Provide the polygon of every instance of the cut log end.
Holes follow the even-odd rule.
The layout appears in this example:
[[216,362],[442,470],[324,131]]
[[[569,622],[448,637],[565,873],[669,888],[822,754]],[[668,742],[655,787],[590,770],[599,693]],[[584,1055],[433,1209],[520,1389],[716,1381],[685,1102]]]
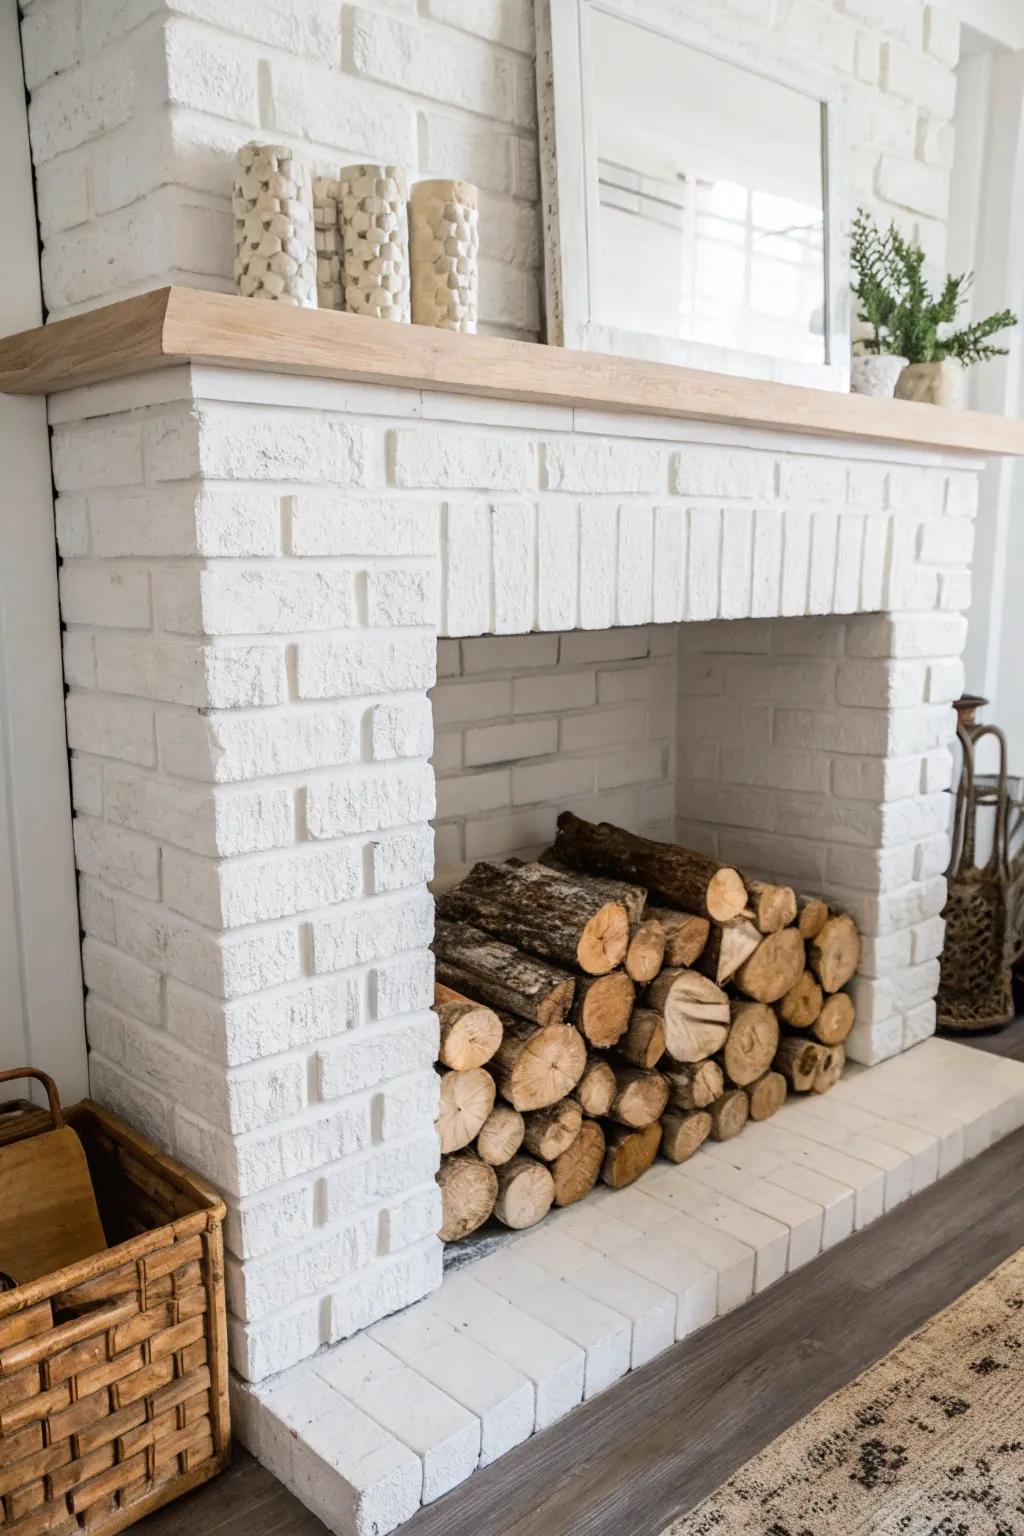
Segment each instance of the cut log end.
[[819,1064],[812,1087],[815,1094],[825,1094],[840,1080],[845,1064],[845,1049],[841,1043],[833,1047],[825,1047],[826,1055]]
[[437,1176],[442,1198],[442,1221],[438,1236],[445,1242],[458,1242],[479,1228],[492,1214],[498,1189],[498,1180],[494,1169],[470,1152],[461,1152],[444,1158]]
[[744,916],[723,924],[711,924],[708,941],[697,963],[697,969],[721,987],[734,976],[740,967],[757,949],[762,941],[762,935],[754,923]]
[[601,1127],[594,1119],[584,1119],[578,1135],[569,1147],[550,1164],[554,1187],[554,1204],[559,1207],[571,1205],[589,1193],[599,1179],[606,1150],[606,1137]]
[[778,931],[792,924],[797,917],[798,905],[796,893],[791,887],[753,880],[747,883],[756,925],[761,933],[767,935]]
[[652,1166],[658,1151],[662,1132],[658,1122],[639,1130],[633,1130],[619,1126],[610,1126],[607,1130],[607,1147],[601,1174],[602,1182],[614,1189],[621,1189],[631,1184]]
[[486,1163],[495,1167],[505,1164],[513,1158],[521,1147],[525,1132],[523,1116],[510,1105],[498,1103],[494,1107],[477,1136],[476,1149],[478,1156]]
[[521,1112],[543,1108],[556,1103],[572,1092],[583,1073],[586,1063],[586,1048],[582,1036],[570,1025],[560,1023],[538,1026],[505,1014],[502,1018],[504,1030],[502,1043],[490,1065],[501,1094],[513,1107]]
[[648,1069],[655,1067],[664,1055],[666,1045],[665,1026],[661,1015],[654,1010],[640,1008],[633,1011],[627,1031],[618,1043],[618,1054],[633,1066]]
[[712,1055],[725,1043],[730,1020],[729,1003],[725,993],[711,980],[695,971],[669,969],[663,971],[647,991],[644,1000],[645,1006],[660,1013],[665,1023],[666,1052],[675,1062],[694,1063]]
[[797,982],[805,967],[805,947],[797,929],[787,928],[765,937],[755,951],[736,972],[735,983],[739,990],[752,999],[762,1003],[774,1003],[783,997]]
[[584,1072],[574,1090],[574,1096],[587,1116],[594,1118],[604,1117],[608,1112],[618,1090],[614,1071],[607,1059],[589,1052]]
[[667,940],[664,928],[656,918],[648,918],[637,927],[630,940],[625,960],[625,970],[637,985],[647,985],[657,976],[663,965]]
[[854,975],[860,960],[861,940],[853,920],[846,914],[838,914],[827,921],[808,946],[808,963],[826,993],[837,993]]
[[849,995],[843,992],[837,992],[827,996],[811,1031],[815,1039],[825,1045],[834,1047],[842,1045],[853,1027],[855,1019],[854,1005]]
[[725,1141],[733,1138],[741,1133],[749,1117],[750,1107],[748,1095],[741,1089],[733,1089],[725,1092],[711,1107],[709,1112],[711,1121],[710,1136],[717,1141]]
[[502,1034],[501,1021],[493,1009],[470,1000],[446,1001],[435,999],[435,1009],[440,1025],[439,1060],[450,1069],[463,1071],[484,1065],[496,1052],[501,1042]]
[[525,1118],[524,1150],[545,1162],[552,1162],[572,1145],[579,1133],[583,1118],[582,1108],[574,1100],[566,1099],[552,1106],[528,1113]]
[[794,984],[779,1001],[777,1011],[780,1019],[794,1029],[808,1029],[822,1012],[823,994],[818,981],[809,969],[805,969]]
[[576,955],[578,965],[587,974],[602,976],[616,968],[626,957],[630,944],[629,922],[625,908],[619,903],[607,902],[587,922],[578,943]]
[[627,1066],[619,1066],[616,1071],[618,1090],[609,1112],[609,1118],[624,1126],[640,1129],[649,1125],[660,1118],[667,1105],[669,1090],[668,1080],[660,1073]]
[[688,968],[698,960],[708,940],[710,923],[707,917],[662,907],[650,907],[647,914],[659,921],[666,935],[666,945],[663,963],[667,966],[675,968]]
[[741,1087],[753,1082],[769,1069],[775,1056],[779,1041],[779,1024],[774,1010],[768,1004],[739,1001],[731,1004],[732,1021],[722,1054],[724,1072],[730,1082]]
[[554,1200],[554,1182],[550,1171],[544,1164],[521,1154],[496,1171],[498,1190],[494,1208],[494,1216],[510,1229],[520,1230],[533,1226],[547,1215]]
[[453,1153],[466,1147],[475,1139],[494,1107],[495,1083],[490,1074],[482,1067],[463,1071],[449,1071],[442,1074],[440,1088],[440,1101],[437,1126],[442,1154]]
[[616,970],[607,975],[595,978],[580,978],[572,1015],[574,1021],[588,1042],[601,1050],[615,1045],[628,1028],[636,994],[634,984],[624,971]]
[[782,1107],[787,1095],[787,1085],[785,1077],[775,1070],[770,1070],[747,1087],[751,1121],[763,1121],[769,1119]]
[[817,935],[828,919],[829,913],[828,904],[819,898],[799,896],[798,901],[798,910],[796,924],[799,932],[806,941]]
[[717,1061],[709,1059],[690,1065],[679,1065],[663,1071],[669,1083],[669,1107],[675,1111],[687,1112],[706,1108],[724,1092],[724,1077],[722,1069]]
[[737,870],[723,865],[712,876],[708,884],[705,902],[708,916],[719,922],[726,922],[740,915],[746,907],[748,898],[745,884]]
[[788,1036],[781,1039],[774,1063],[775,1070],[783,1074],[792,1090],[799,1093],[808,1092],[813,1088],[817,1074],[829,1055],[829,1048],[801,1036]]
[[677,1164],[684,1162],[693,1155],[710,1135],[712,1127],[712,1115],[704,1109],[680,1114],[670,1113],[663,1116],[661,1121],[662,1137],[660,1148],[661,1154],[668,1160]]

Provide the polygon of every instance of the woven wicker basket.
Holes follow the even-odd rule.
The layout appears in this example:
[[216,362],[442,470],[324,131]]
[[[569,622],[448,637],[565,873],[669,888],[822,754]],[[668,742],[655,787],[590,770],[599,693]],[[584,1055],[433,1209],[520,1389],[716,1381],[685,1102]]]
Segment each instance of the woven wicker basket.
[[[3,1535],[108,1536],[206,1480],[227,1465],[230,1443],[222,1238],[223,1204],[215,1192],[98,1105],[86,1101],[65,1113],[85,1148],[109,1249],[0,1295],[0,1531]],[[0,1105],[0,1144],[50,1128],[49,1118],[28,1106]]]

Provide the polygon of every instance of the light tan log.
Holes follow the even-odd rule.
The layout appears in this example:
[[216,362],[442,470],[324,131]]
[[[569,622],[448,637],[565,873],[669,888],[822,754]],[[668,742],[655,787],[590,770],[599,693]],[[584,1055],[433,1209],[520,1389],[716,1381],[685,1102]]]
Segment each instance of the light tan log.
[[807,1029],[814,1023],[821,1011],[824,998],[820,985],[810,970],[804,969],[799,978],[778,1002],[776,1010],[781,1021],[795,1029]]
[[444,1242],[455,1242],[464,1238],[481,1226],[493,1213],[498,1187],[496,1172],[472,1152],[464,1151],[443,1158],[437,1179],[442,1198],[442,1220],[439,1235]]
[[659,1122],[640,1130],[630,1130],[624,1126],[612,1125],[606,1128],[606,1151],[601,1174],[602,1181],[614,1189],[624,1188],[636,1181],[653,1163],[657,1154],[662,1134]]
[[733,977],[739,968],[757,949],[762,941],[762,934],[749,918],[740,917],[723,924],[711,923],[707,942],[694,967],[721,987]]
[[628,1027],[636,995],[634,984],[624,970],[617,970],[603,977],[579,977],[576,986],[576,994],[571,1016],[578,1029],[593,1046],[604,1049],[616,1044]]
[[695,1153],[711,1133],[712,1115],[704,1109],[681,1113],[666,1113],[661,1120],[662,1137],[660,1151],[666,1159],[676,1164],[684,1162]]
[[593,824],[566,811],[558,817],[558,831],[553,850],[556,858],[574,869],[615,876],[641,884],[660,902],[726,922],[743,911],[747,900],[746,887],[738,872],[699,853],[674,845],[644,838],[607,823]]
[[493,1078],[484,1068],[478,1067],[464,1071],[447,1071],[442,1074],[440,1085],[440,1099],[437,1127],[442,1153],[451,1153],[467,1147],[475,1138],[487,1119],[494,1105],[495,1085]]
[[685,1112],[706,1108],[723,1093],[725,1084],[721,1066],[712,1058],[697,1063],[661,1068],[669,1083],[669,1107],[675,1111]]
[[453,1070],[465,1070],[483,1065],[493,1056],[501,1042],[502,1028],[498,1015],[491,1008],[464,998],[449,1000],[441,999],[437,994],[450,989],[435,988],[435,1009],[440,1027],[439,1061]]
[[643,997],[643,1006],[658,1011],[665,1022],[666,1054],[676,1062],[693,1063],[712,1055],[725,1043],[730,1019],[728,998],[717,985],[696,970],[664,969]]
[[840,1080],[845,1064],[845,1048],[841,1043],[832,1047],[826,1047],[828,1055],[820,1064],[813,1083],[813,1091],[817,1094],[825,1094]]
[[586,1063],[586,1048],[582,1036],[569,1024],[536,1025],[509,1015],[502,1015],[503,1037],[501,1046],[489,1065],[502,1096],[516,1109],[522,1112],[543,1108],[558,1102],[572,1092],[583,1073]]
[[825,1000],[822,1008],[811,1030],[813,1037],[825,1045],[834,1047],[842,1045],[852,1029],[855,1019],[854,1005],[849,995],[843,992],[837,992],[829,995]]
[[666,1078],[660,1073],[626,1065],[616,1064],[617,1093],[607,1117],[619,1124],[636,1129],[644,1128],[660,1118],[667,1105],[669,1088]]
[[648,917],[633,930],[625,960],[626,973],[639,985],[645,985],[654,979],[662,968],[666,946],[666,936],[664,928],[657,919]]
[[521,1148],[525,1132],[525,1125],[522,1114],[507,1103],[496,1103],[477,1136],[476,1152],[485,1163],[497,1167],[511,1160]]
[[825,991],[831,993],[837,992],[851,979],[859,963],[861,952],[861,940],[853,920],[846,913],[830,917],[808,946],[808,963]]
[[[626,908],[631,930],[644,919],[648,902],[648,893],[645,887],[586,871],[586,876],[596,892],[602,893],[605,900],[619,903]],[[553,848],[549,847],[538,855],[537,862],[556,872],[575,877],[581,873],[555,857]]]
[[828,1048],[801,1036],[784,1036],[780,1041],[774,1064],[775,1070],[783,1074],[792,1090],[796,1092],[807,1092],[811,1090],[823,1059],[828,1053]]
[[494,1216],[510,1229],[519,1230],[535,1225],[549,1212],[554,1198],[554,1183],[550,1171],[543,1163],[524,1155],[519,1155],[497,1170],[498,1191],[494,1209]]
[[796,923],[799,932],[806,941],[817,935],[828,919],[829,911],[827,903],[816,897],[798,895],[797,900],[798,909]]
[[622,963],[630,942],[630,923],[624,905],[606,900],[603,892],[596,891],[585,875],[563,874],[538,863],[519,866],[479,861],[459,884],[438,899],[437,913],[443,920],[463,921],[525,951],[573,970],[577,967],[588,974],[603,975]]
[[785,1077],[779,1071],[769,1070],[746,1088],[750,1106],[750,1118],[754,1121],[764,1121],[774,1115],[782,1106],[787,1095],[787,1085]]
[[583,1198],[594,1186],[599,1178],[606,1150],[605,1133],[596,1120],[584,1119],[579,1133],[570,1146],[550,1164],[554,1187],[554,1205],[561,1207],[568,1206]]
[[791,887],[753,880],[747,880],[747,887],[756,925],[760,932],[765,935],[776,932],[794,922],[797,918],[798,906],[796,893]]
[[741,1087],[753,1082],[771,1067],[779,1042],[779,1024],[774,1010],[767,1004],[740,1000],[730,1002],[731,1025],[722,1053],[724,1072],[730,1082]]
[[617,1093],[615,1074],[610,1063],[605,1058],[589,1051],[583,1073],[573,1093],[586,1115],[593,1118],[599,1118],[606,1115]]
[[659,920],[666,935],[666,948],[663,962],[667,967],[685,968],[692,966],[700,956],[708,939],[710,923],[707,917],[664,907],[648,907],[648,915]]
[[570,1011],[576,982],[573,976],[467,925],[439,920],[436,925],[434,944],[438,978],[441,982],[500,1010],[504,1009],[540,1024],[560,1023]]
[[710,1108],[711,1127],[710,1132],[712,1139],[719,1141],[729,1140],[740,1134],[748,1120],[750,1107],[748,1095],[743,1089],[736,1088],[726,1091]]
[[665,1027],[661,1014],[654,1010],[640,1008],[634,1010],[627,1030],[617,1045],[618,1054],[633,1066],[648,1069],[655,1067],[665,1053]]
[[788,928],[765,937],[757,949],[735,974],[734,981],[737,988],[750,998],[763,1003],[772,1003],[782,998],[798,980],[805,966],[805,949],[803,941],[795,928]]
[[555,1105],[527,1113],[524,1117],[525,1127],[524,1150],[545,1162],[551,1162],[568,1148],[576,1138],[582,1125],[583,1113],[578,1103],[571,1099],[564,1099]]

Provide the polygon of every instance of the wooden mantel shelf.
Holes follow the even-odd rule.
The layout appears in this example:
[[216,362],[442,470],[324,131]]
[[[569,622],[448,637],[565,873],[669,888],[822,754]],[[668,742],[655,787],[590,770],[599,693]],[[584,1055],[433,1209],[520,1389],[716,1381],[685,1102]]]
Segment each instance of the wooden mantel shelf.
[[481,336],[471,337],[340,313],[305,310],[181,287],[168,287],[0,340],[0,392],[49,393],[166,366],[191,362],[621,412],[707,421],[750,428],[987,455],[1024,455],[1024,421],[986,414],[731,377],[693,369]]

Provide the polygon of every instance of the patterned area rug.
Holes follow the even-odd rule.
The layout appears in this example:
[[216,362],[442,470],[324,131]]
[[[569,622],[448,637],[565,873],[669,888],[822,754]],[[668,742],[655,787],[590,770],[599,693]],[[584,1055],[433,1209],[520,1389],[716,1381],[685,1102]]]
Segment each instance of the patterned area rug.
[[691,1513],[675,1521],[662,1536],[946,1536],[1024,1536],[1024,1253],[1023,1249],[924,1328],[778,1438]]

